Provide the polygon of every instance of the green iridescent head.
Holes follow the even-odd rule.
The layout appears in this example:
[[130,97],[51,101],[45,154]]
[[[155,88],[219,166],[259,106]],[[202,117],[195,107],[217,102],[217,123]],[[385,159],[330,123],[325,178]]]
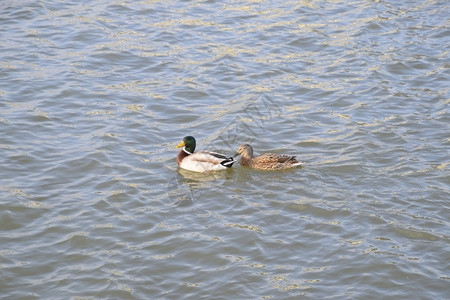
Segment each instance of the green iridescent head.
[[176,148],[184,147],[185,150],[191,153],[193,153],[195,149],[196,145],[196,142],[194,137],[190,136],[185,136],[187,137],[184,137],[182,142],[178,145],[177,144]]

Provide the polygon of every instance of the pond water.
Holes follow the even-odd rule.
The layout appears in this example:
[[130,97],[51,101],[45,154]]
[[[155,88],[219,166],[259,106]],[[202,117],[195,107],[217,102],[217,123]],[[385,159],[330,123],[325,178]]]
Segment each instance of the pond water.
[[[449,61],[450,30],[448,20],[450,9],[448,1],[213,1],[11,1],[0,2],[0,154],[0,294],[6,299],[377,299],[445,299],[450,292]],[[250,143],[258,154],[269,152],[292,154],[305,163],[302,168],[278,172],[251,170],[236,163],[230,170],[201,174],[177,169],[176,146],[188,134],[197,138],[197,149],[212,150],[232,155],[242,143]]]

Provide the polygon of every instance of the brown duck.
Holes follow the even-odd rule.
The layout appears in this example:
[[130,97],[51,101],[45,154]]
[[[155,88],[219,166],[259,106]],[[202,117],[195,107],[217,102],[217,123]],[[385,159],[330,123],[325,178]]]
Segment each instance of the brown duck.
[[262,155],[254,157],[253,153],[253,149],[249,144],[244,144],[239,147],[237,152],[234,156],[241,155],[240,162],[241,166],[246,166],[257,169],[270,170],[279,170],[293,168],[302,165],[303,163],[296,160],[294,156],[284,154],[280,154],[266,153]]

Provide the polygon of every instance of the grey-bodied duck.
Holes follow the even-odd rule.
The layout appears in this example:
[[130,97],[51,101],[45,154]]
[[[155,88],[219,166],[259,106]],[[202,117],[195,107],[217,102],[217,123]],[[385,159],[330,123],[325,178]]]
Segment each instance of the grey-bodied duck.
[[233,157],[210,151],[199,151],[195,152],[196,142],[195,138],[191,136],[186,136],[180,144],[175,147],[177,148],[184,147],[179,152],[177,158],[177,162],[180,168],[196,172],[208,172],[216,170],[223,170],[232,167],[235,161]]

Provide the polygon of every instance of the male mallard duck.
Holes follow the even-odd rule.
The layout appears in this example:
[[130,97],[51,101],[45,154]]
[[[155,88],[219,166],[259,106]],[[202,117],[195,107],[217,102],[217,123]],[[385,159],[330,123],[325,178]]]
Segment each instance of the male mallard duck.
[[282,154],[276,154],[268,153],[255,157],[253,155],[253,149],[249,144],[244,144],[239,147],[237,152],[234,156],[241,155],[240,162],[241,166],[247,166],[253,168],[267,170],[278,170],[291,168],[296,167],[301,165],[303,163],[297,161],[294,156]]
[[209,151],[200,151],[194,152],[196,146],[196,142],[193,136],[186,136],[180,144],[175,148],[183,147],[183,149],[179,151],[177,158],[177,162],[180,167],[187,170],[198,172],[207,172],[215,170],[222,170],[231,167],[235,161],[232,157],[217,153]]

